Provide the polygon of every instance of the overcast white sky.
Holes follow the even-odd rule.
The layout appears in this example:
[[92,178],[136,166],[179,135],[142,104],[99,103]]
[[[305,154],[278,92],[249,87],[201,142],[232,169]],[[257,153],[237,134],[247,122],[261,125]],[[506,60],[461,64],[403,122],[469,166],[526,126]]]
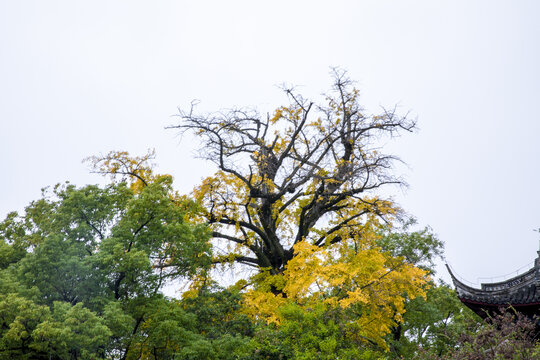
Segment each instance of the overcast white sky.
[[[307,96],[317,96],[330,88],[329,66],[346,68],[360,88],[365,106],[375,113],[381,105],[396,105],[418,118],[420,131],[392,145],[392,150],[408,163],[410,169],[402,169],[411,187],[405,193],[395,190],[400,203],[424,225],[430,225],[446,244],[446,257],[461,276],[476,283],[477,278],[507,274],[535,260],[540,235],[531,230],[540,227],[540,141],[540,121],[538,111],[540,92],[540,2],[532,0],[440,1],[237,1],[0,1],[0,218],[40,197],[40,188],[67,180],[79,185],[102,182],[101,178],[88,172],[81,160],[88,156],[119,149],[142,155],[148,148],[156,148],[159,171],[174,174],[177,188],[186,193],[213,169],[193,156],[198,142],[185,136],[182,140],[164,126],[174,123],[177,106],[185,107],[194,99],[201,100],[200,110],[215,110],[237,106],[253,106],[265,113],[282,104],[286,99],[276,86],[285,82],[296,85]],[[439,269],[442,277],[448,279],[444,269]]]

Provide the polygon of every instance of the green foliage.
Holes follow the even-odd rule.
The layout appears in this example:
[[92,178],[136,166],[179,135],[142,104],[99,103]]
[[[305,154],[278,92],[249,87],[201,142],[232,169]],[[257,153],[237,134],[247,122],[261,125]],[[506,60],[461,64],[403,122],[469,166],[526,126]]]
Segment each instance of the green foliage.
[[241,306],[242,296],[237,290],[231,289],[223,289],[212,282],[200,288],[197,295],[193,297],[186,297],[182,302],[184,309],[197,317],[196,327],[198,332],[204,334],[211,339],[216,339],[224,335],[237,336],[253,336],[254,325],[246,315],[241,312],[242,308]]
[[344,310],[336,310],[320,304],[312,308],[307,309],[294,304],[289,304],[281,309],[283,321],[279,325],[267,325],[259,324],[254,335],[254,339],[256,350],[253,356],[254,359],[359,359],[382,359],[386,358],[386,352],[375,343],[366,343],[365,339],[358,337],[354,322],[351,322],[351,312]]
[[36,304],[15,294],[0,295],[0,349],[0,359],[33,359],[50,356],[61,359],[84,358],[100,358],[104,347],[108,342],[110,331],[103,323],[101,318],[80,303],[74,306],[64,302],[55,302],[52,311],[48,306]]
[[71,304],[63,302],[54,302],[52,316],[38,325],[32,335],[36,343],[34,347],[37,351],[50,354],[55,354],[58,358],[65,359],[79,358],[86,359],[103,357],[103,349],[108,343],[111,332],[104,323],[103,319],[80,303],[73,306]]
[[434,261],[442,256],[444,245],[432,231],[428,226],[420,230],[410,231],[416,225],[416,221],[413,217],[402,223],[400,228],[388,229],[384,232],[382,237],[378,239],[377,243],[383,250],[388,252],[395,257],[403,257],[407,262],[434,273]]
[[[295,305],[291,305],[282,309],[284,321],[280,328],[282,335],[283,345],[291,348],[295,359],[334,359],[337,357],[343,357],[345,353],[350,352],[351,344],[348,340],[342,324],[336,323],[336,318],[325,311],[325,307],[320,305],[312,309],[305,310]],[[358,351],[362,348],[356,345]]]
[[67,241],[59,233],[47,237],[30,253],[18,263],[19,280],[28,287],[35,286],[41,292],[43,302],[51,306],[54,301],[63,301],[74,304],[80,301],[88,301],[97,294],[93,291],[96,285],[92,276],[91,265],[87,259],[88,255],[84,245],[75,242]]
[[420,348],[440,356],[453,350],[457,345],[460,335],[477,326],[481,320],[478,316],[460,302],[455,293],[448,285],[441,283],[437,285],[432,283],[426,293],[426,298],[417,298],[407,303],[407,311],[403,317],[403,322],[395,328],[389,341],[394,354],[408,359],[414,357]]
[[24,235],[25,231],[22,224],[17,221],[18,214],[15,212],[10,212],[5,219],[0,225],[0,269],[5,269],[11,264],[17,262],[23,258],[29,245],[25,240]]
[[198,340],[199,336],[193,332],[195,325],[195,316],[184,311],[178,302],[157,298],[150,301],[141,302],[137,309],[139,315],[142,320],[135,335],[131,337],[130,351],[126,359],[137,359],[141,358],[150,359],[172,359],[176,353],[187,346],[191,343]]
[[179,304],[165,299],[159,292],[168,280],[190,277],[205,271],[209,264],[211,250],[204,225],[195,225],[186,220],[190,216],[187,212],[194,207],[189,200],[177,197],[173,191],[171,177],[157,177],[136,191],[122,182],[102,187],[91,185],[79,188],[69,184],[56,186],[50,190],[44,190],[43,198],[31,203],[22,216],[12,212],[0,225],[0,294],[0,358],[57,359],[139,358],[142,353],[159,352],[158,358],[171,358],[192,339],[197,340],[199,335],[193,332],[195,315],[186,313]]
[[[139,194],[135,194],[123,183],[110,185],[102,189],[96,186],[88,186],[78,189],[71,185],[54,187],[52,198],[45,197],[27,206],[25,216],[19,219],[12,215],[2,224],[4,239],[2,248],[6,264],[16,262],[19,273],[18,279],[29,288],[35,286],[40,290],[44,302],[51,305],[53,301],[64,301],[74,304],[81,301],[91,305],[99,298],[129,298],[156,293],[166,280],[183,276],[191,276],[205,268],[209,261],[209,246],[204,228],[184,222],[185,210],[171,199],[172,189],[170,179],[162,179],[145,187]],[[26,255],[17,262],[20,256],[14,249],[16,244],[26,244]]]
[[41,323],[51,318],[51,310],[46,306],[38,305],[30,300],[21,297],[15,294],[0,295],[0,359],[11,359],[15,358],[22,359],[29,359],[33,358],[34,349],[42,347],[40,342],[34,340],[34,332]]

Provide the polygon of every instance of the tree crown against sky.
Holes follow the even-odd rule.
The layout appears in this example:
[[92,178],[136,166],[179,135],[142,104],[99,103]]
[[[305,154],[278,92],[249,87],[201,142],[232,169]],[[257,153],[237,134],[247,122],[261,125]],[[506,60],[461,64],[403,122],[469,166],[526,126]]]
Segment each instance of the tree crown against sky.
[[390,110],[384,110],[381,114],[371,115],[359,104],[359,92],[343,70],[333,69],[333,86],[321,104],[310,101],[292,89],[284,89],[289,101],[288,105],[277,108],[274,113],[262,117],[254,110],[241,109],[198,115],[194,104],[188,111],[180,111],[178,124],[170,127],[197,135],[202,141],[200,156],[215,163],[219,169],[214,175],[203,180],[193,194],[202,207],[201,219],[209,225],[216,246],[213,258],[215,264],[237,263],[253,267],[256,271],[246,282],[240,281],[238,286],[249,286],[245,303],[253,316],[262,317],[271,322],[280,322],[279,308],[290,301],[304,305],[322,300],[329,306],[344,309],[354,305],[358,314],[371,314],[354,321],[362,338],[378,340],[403,313],[406,293],[409,298],[424,294],[422,287],[428,277],[426,272],[404,257],[382,250],[377,241],[405,214],[398,206],[380,194],[381,189],[391,185],[404,185],[403,181],[395,172],[393,166],[399,157],[383,153],[380,140],[414,130],[415,122]]
[[367,222],[390,222],[401,211],[388,200],[377,196],[376,190],[391,184],[403,185],[403,180],[394,174],[392,164],[399,158],[380,152],[380,137],[395,135],[415,129],[415,122],[388,109],[377,115],[371,115],[359,104],[359,92],[343,71],[335,69],[333,73],[334,84],[325,104],[316,104],[304,98],[292,89],[284,89],[290,101],[289,105],[278,108],[272,115],[261,116],[255,111],[240,109],[200,116],[194,107],[179,114],[180,123],[172,128],[195,133],[202,139],[201,156],[214,162],[220,169],[215,175],[206,179],[195,191],[195,196],[204,205],[206,219],[213,229],[213,236],[238,245],[236,250],[227,254],[222,261],[234,260],[244,264],[271,269],[271,273],[280,273],[294,254],[293,246],[303,241],[315,246],[322,247],[356,237],[361,237],[361,229]]

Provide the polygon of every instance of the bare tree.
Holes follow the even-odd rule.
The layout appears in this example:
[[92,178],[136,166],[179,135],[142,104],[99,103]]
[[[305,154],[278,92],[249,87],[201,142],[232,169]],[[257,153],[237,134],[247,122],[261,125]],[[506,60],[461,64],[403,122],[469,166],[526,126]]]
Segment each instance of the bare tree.
[[304,98],[292,89],[284,89],[291,104],[277,109],[274,114],[261,117],[256,111],[237,109],[225,112],[201,115],[196,113],[194,104],[189,111],[179,111],[179,124],[168,127],[184,132],[191,131],[202,139],[201,156],[214,162],[220,171],[204,182],[195,193],[204,204],[206,220],[212,225],[214,238],[225,240],[233,245],[228,253],[216,258],[216,262],[233,261],[259,268],[269,269],[272,274],[281,273],[289,260],[294,256],[293,245],[304,240],[321,247],[359,236],[368,219],[391,217],[397,210],[389,201],[376,197],[376,190],[389,184],[404,184],[393,172],[393,163],[399,158],[380,152],[381,137],[394,136],[404,131],[413,131],[416,122],[385,108],[379,115],[368,115],[358,102],[359,93],[344,71],[333,70],[334,83],[325,105],[318,105]]

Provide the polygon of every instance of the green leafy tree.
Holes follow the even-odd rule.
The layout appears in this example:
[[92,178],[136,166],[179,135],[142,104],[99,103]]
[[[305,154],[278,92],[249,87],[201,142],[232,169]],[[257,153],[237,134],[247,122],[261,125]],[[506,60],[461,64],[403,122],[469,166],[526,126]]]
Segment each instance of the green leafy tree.
[[355,333],[354,318],[354,311],[337,311],[321,304],[316,305],[315,307],[306,309],[295,304],[290,304],[280,309],[283,320],[279,326],[268,326],[258,330],[255,339],[258,343],[258,358],[263,359],[267,357],[278,359],[282,358],[303,360],[312,359],[374,359],[384,356],[384,349],[380,348],[377,343],[368,341]]
[[[8,219],[12,227],[18,226],[26,232],[18,237],[28,239],[26,243],[35,245],[29,246],[24,258],[17,262],[20,280],[29,287],[35,286],[41,291],[43,300],[50,304],[54,301],[64,301],[74,304],[81,301],[90,304],[100,298],[111,299],[129,298],[157,293],[167,280],[185,276],[192,276],[205,267],[209,260],[209,247],[204,227],[191,225],[185,221],[185,207],[177,205],[171,197],[172,190],[170,178],[164,178],[147,186],[137,195],[123,183],[110,185],[102,189],[96,186],[88,186],[78,189],[72,185],[55,187],[51,198],[45,198],[34,203],[26,209],[26,214],[17,225],[12,217]],[[8,239],[3,242],[6,247],[15,242]]]
[[242,295],[239,290],[234,287],[227,289],[222,288],[216,283],[212,281],[208,281],[194,292],[185,293],[182,301],[182,305],[187,312],[194,314],[197,318],[196,326],[198,332],[205,335],[208,339],[217,339],[225,335],[244,337],[248,338],[253,336],[254,329],[254,325],[242,310]]
[[[455,291],[446,284],[430,281],[424,285],[426,296],[407,300],[402,320],[393,327],[388,339],[393,356],[409,359],[415,358],[420,348],[426,353],[430,352],[439,356],[443,355],[453,350],[457,345],[462,334],[477,326],[481,320],[458,300]],[[416,221],[412,218],[403,223],[401,228],[386,229],[384,236],[379,239],[378,243],[384,251],[390,252],[394,256],[401,257],[430,273],[435,273],[435,261],[443,255],[443,244],[437,237],[430,228],[416,229]]]
[[426,270],[430,273],[435,273],[435,261],[441,258],[444,250],[444,245],[433,232],[431,228],[415,229],[417,225],[416,219],[410,217],[404,219],[399,223],[392,227],[387,227],[382,229],[382,236],[378,238],[377,243],[384,252],[388,252],[391,256],[404,258],[409,263]]
[[41,349],[42,344],[34,338],[34,333],[39,325],[50,318],[51,314],[50,310],[47,306],[35,304],[33,301],[29,300],[15,294],[2,294],[0,297],[0,359],[34,359],[45,358],[41,350],[36,353],[35,348]]
[[40,323],[33,332],[32,336],[34,340],[33,348],[36,350],[59,359],[80,359],[105,358],[105,350],[108,343],[111,332],[105,324],[103,319],[80,303],[74,305],[64,302],[55,302],[53,306],[53,310],[50,318]]
[[195,225],[189,221],[191,211],[195,211],[197,205],[173,191],[171,177],[150,175],[142,186],[120,182],[101,187],[90,185],[80,188],[69,184],[56,186],[44,192],[43,198],[30,204],[22,216],[12,213],[0,225],[0,288],[4,295],[0,299],[2,325],[0,329],[1,347],[0,356],[36,359],[40,358],[69,359],[105,358],[116,359],[136,358],[141,352],[151,359],[151,349],[160,353],[156,358],[171,358],[187,344],[185,339],[179,342],[181,332],[188,334],[194,328],[192,315],[187,315],[179,305],[164,298],[160,291],[169,280],[196,276],[208,267],[211,249],[205,225]]
[[395,355],[408,359],[414,359],[420,349],[425,353],[430,353],[441,356],[453,351],[459,342],[462,335],[477,327],[483,321],[459,301],[454,290],[442,282],[438,284],[432,283],[426,292],[426,298],[415,298],[407,304],[402,323],[394,329],[391,340],[392,350]]

